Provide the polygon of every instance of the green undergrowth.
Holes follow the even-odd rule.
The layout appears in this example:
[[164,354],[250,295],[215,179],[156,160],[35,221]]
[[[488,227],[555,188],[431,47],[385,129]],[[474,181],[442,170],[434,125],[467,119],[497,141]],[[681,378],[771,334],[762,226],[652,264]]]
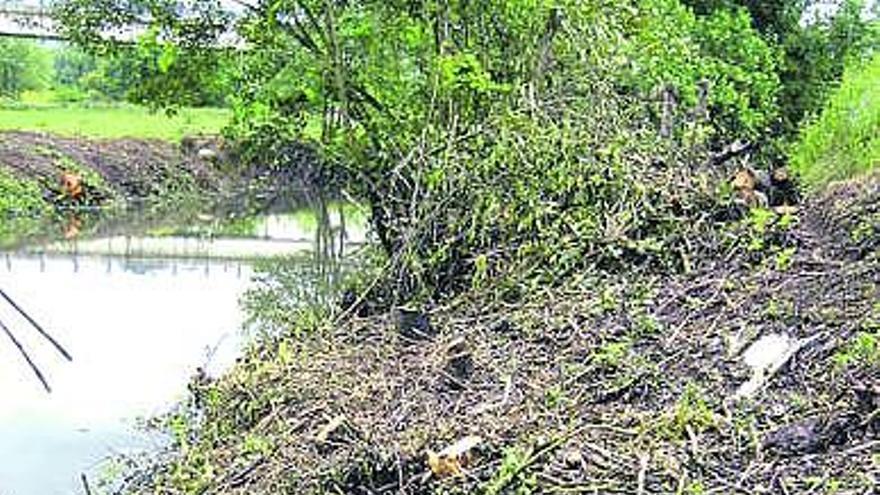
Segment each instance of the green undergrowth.
[[38,215],[46,213],[50,210],[51,204],[44,199],[43,188],[36,180],[16,177],[7,169],[0,164],[0,218],[7,218],[13,215],[17,216]]
[[861,329],[854,335],[850,339],[834,357],[835,362],[842,370],[862,366],[873,366],[880,370],[880,302],[874,306],[872,311],[865,317],[861,325]]
[[800,142],[795,147],[791,157],[791,166],[809,187],[820,187],[831,181],[849,179],[880,167],[880,79],[880,54],[870,61],[850,67],[844,76],[841,86],[833,95],[820,115],[802,131]]

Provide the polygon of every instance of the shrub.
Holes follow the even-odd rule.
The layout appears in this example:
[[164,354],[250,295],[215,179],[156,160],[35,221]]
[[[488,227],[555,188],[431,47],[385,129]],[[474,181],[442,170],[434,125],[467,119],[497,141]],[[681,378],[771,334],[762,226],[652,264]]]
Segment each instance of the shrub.
[[17,178],[6,169],[0,168],[0,219],[7,218],[12,215],[25,215],[45,213],[49,207],[48,203],[44,201],[42,189],[37,183],[31,180]]

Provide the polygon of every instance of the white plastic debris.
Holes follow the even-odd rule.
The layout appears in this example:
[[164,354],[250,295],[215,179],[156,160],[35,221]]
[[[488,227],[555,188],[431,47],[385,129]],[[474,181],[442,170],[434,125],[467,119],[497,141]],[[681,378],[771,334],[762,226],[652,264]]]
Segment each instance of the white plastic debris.
[[736,398],[753,397],[764,385],[806,342],[796,339],[784,334],[770,334],[760,338],[745,350],[742,356],[744,363],[752,369],[752,377],[740,386],[736,393]]
[[759,339],[746,349],[742,356],[744,363],[755,371],[760,371],[768,369],[786,355],[796,343],[796,339],[792,339],[788,335],[782,334],[770,334]]
[[200,159],[207,160],[213,160],[217,158],[218,154],[216,151],[209,148],[202,148],[198,150],[197,155]]

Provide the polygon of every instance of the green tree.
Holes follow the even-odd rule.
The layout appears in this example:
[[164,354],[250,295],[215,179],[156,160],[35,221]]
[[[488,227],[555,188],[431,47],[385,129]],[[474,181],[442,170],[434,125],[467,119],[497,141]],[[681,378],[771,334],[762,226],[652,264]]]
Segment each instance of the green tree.
[[[679,144],[706,141],[678,129],[668,141],[660,139],[656,94],[671,85],[683,97],[682,113],[697,103],[698,88],[707,78],[712,89],[705,124],[712,139],[725,140],[742,133],[758,137],[775,115],[775,60],[765,41],[753,30],[745,12],[723,13],[700,19],[675,0],[588,2],[577,0],[489,0],[359,1],[292,0],[255,2],[234,24],[245,50],[234,51],[235,122],[231,130],[256,162],[300,167],[296,144],[305,141],[316,146],[325,165],[372,207],[372,223],[391,265],[392,299],[445,296],[469,285],[516,275],[519,263],[550,281],[586,265],[617,269],[639,262],[680,266],[691,224],[681,204],[711,204],[707,189],[696,186],[696,175],[684,176],[672,196],[665,186],[673,174],[651,163],[708,162]],[[158,64],[139,85],[144,98],[165,103],[195,82],[201,68],[210,70],[228,50],[217,49],[223,12],[205,10],[195,15],[162,15],[163,1],[97,3],[73,0],[61,7],[71,37],[98,50],[109,43],[93,32],[89,19],[126,19],[148,10],[156,23],[141,44]],[[204,21],[200,36],[190,36],[189,19]],[[160,72],[182,75],[180,79],[164,78]]]
[[848,0],[832,16],[815,19],[805,26],[791,31],[782,41],[785,59],[781,76],[786,82],[781,98],[784,109],[783,131],[790,136],[796,134],[803,119],[819,112],[832,91],[838,86],[848,63],[863,60],[880,46],[876,28],[864,15],[864,2]]
[[875,16],[866,15],[865,2],[861,0],[846,0],[835,6],[813,0],[683,0],[700,15],[712,15],[721,11],[744,8],[750,13],[756,29],[782,53],[782,60],[778,67],[778,75],[783,84],[779,97],[780,111],[777,133],[791,139],[795,137],[804,119],[818,112],[833,89],[839,84],[845,67],[850,61],[868,58],[880,45],[880,34]]
[[673,88],[684,109],[699,107],[700,87],[706,91],[704,104],[711,120],[710,130],[715,134],[714,138],[723,143],[742,138],[756,140],[763,136],[778,116],[777,97],[780,86],[777,70],[777,53],[751,26],[751,20],[745,9],[719,10],[704,16],[698,16],[676,0],[649,0],[640,2],[640,9],[626,54],[633,68],[626,73],[631,83],[647,95],[664,87]]
[[13,39],[0,39],[0,95],[17,99],[23,91],[42,89],[47,85],[51,77],[50,63],[48,53],[31,42]]
[[745,8],[749,13],[755,28],[770,40],[778,42],[799,29],[798,25],[807,8],[817,3],[816,0],[683,0],[683,3],[693,8],[698,15],[708,15],[721,10],[728,10],[738,8]]
[[[231,49],[222,49],[218,39],[231,23],[230,15],[217,0],[171,2],[164,0],[147,0],[94,2],[89,0],[66,0],[56,4],[54,14],[67,38],[90,54],[98,58],[98,67],[85,78],[88,89],[116,98],[172,109],[181,106],[223,105],[226,78],[224,72],[229,70]],[[134,43],[121,43],[106,34],[108,28],[140,29],[149,27]]]
[[95,57],[75,47],[63,47],[56,51],[54,59],[54,68],[55,72],[54,81],[56,85],[64,86],[79,87],[83,78],[91,72],[96,70],[97,66],[97,61]]

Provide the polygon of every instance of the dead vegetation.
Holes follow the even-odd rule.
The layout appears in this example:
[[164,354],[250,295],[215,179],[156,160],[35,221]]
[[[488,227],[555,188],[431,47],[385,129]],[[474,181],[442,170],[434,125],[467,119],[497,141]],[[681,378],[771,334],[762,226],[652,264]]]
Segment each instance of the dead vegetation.
[[[876,493],[880,469],[880,297],[880,266],[875,245],[876,213],[880,192],[876,179],[834,187],[827,195],[804,204],[796,215],[754,212],[705,245],[714,247],[690,273],[669,275],[648,270],[623,276],[584,275],[511,304],[482,292],[422,311],[393,312],[320,323],[315,331],[270,340],[256,347],[230,374],[218,380],[193,383],[195,410],[181,412],[190,428],[178,432],[175,453],[135,484],[140,490],[161,493],[598,493],[784,493]],[[768,334],[783,334],[801,343],[776,372],[765,377],[753,398],[737,398],[736,391],[752,374],[741,358],[747,345]]]

